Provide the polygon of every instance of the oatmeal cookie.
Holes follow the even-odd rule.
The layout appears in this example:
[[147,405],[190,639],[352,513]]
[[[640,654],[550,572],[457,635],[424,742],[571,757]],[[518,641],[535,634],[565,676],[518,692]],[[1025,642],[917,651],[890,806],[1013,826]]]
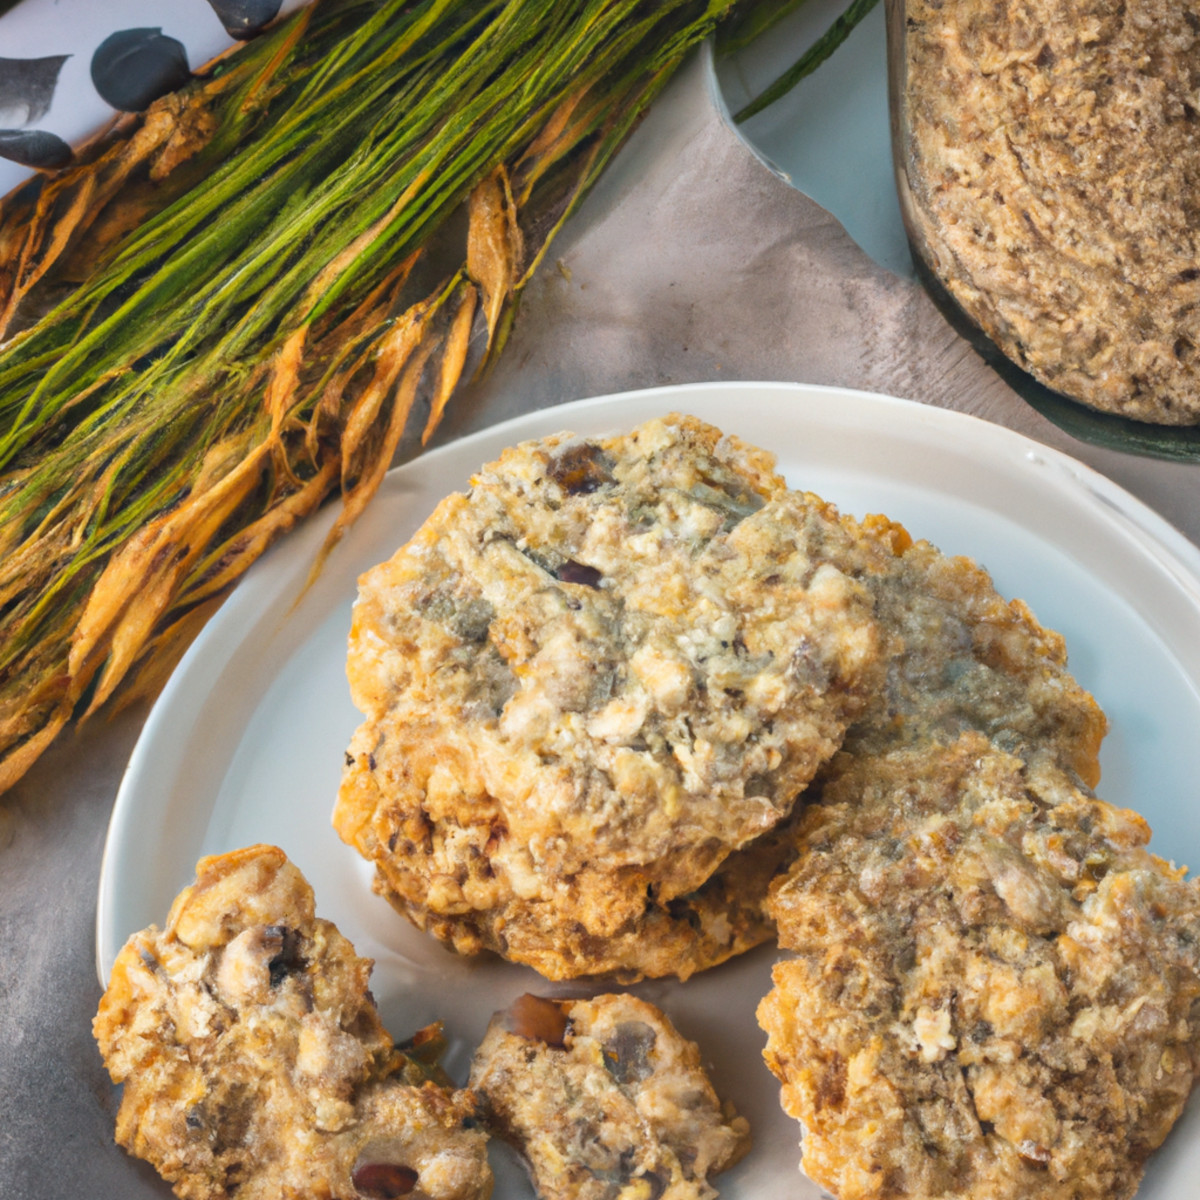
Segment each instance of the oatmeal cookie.
[[489,1125],[518,1150],[528,1167],[541,1200],[608,1200],[617,1196],[661,1200],[709,1200],[718,1194],[707,1179],[737,1162],[750,1147],[749,1126],[719,1101],[704,1071],[696,1045],[682,1037],[659,1009],[628,994],[607,994],[588,1000],[552,1000],[528,995],[494,1018],[473,1062],[471,1085],[483,1099]]
[[492,1190],[485,1135],[474,1127],[475,1097],[430,1082],[419,1051],[405,1054],[383,1029],[367,986],[372,962],[359,956],[331,924],[315,917],[312,891],[297,868],[275,847],[256,846],[200,861],[195,884],[178,896],[163,931],[153,927],[132,937],[117,958],[93,1028],[112,1080],[125,1086],[115,1128],[118,1144],[150,1162],[184,1200],[281,1200],[375,1200],[417,1192],[431,1200],[485,1200]]
[[847,761],[800,823],[800,856],[772,890],[771,909],[790,957],[775,967],[774,987],[757,1012],[768,1037],[766,1061],[782,1081],[783,1105],[804,1126],[802,1163],[809,1176],[844,1200],[1126,1200],[1134,1194],[1147,1157],[1179,1117],[1200,1066],[1200,885],[1147,851],[1148,829],[1141,817],[1101,802],[1046,757],[1029,766],[972,731],[956,742]]
[[365,718],[350,747],[334,820],[338,833],[377,866],[376,888],[418,924],[465,953],[490,948],[556,979],[616,970],[626,977],[697,969],[713,960],[707,947],[683,957],[644,936],[647,918],[678,942],[693,936],[670,914],[670,904],[697,891],[730,853],[775,828],[880,683],[882,647],[861,574],[863,545],[830,505],[787,489],[768,456],[691,418],[650,421],[627,435],[592,439],[562,435],[516,447],[478,473],[468,494],[447,498],[408,545],[361,579],[347,659],[352,695]]
[[1009,358],[1049,387],[1095,408],[1151,423],[1200,423],[1200,201],[1200,108],[1200,6],[1190,0],[1023,0],[1000,8],[983,0],[906,0],[905,13],[906,84],[903,101],[908,132],[906,213],[918,251],[966,313]]

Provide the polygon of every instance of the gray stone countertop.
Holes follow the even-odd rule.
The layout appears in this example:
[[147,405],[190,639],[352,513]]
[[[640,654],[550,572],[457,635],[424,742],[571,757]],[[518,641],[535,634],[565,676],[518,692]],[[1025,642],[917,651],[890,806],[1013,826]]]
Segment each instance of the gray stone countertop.
[[[1200,544],[1200,468],[1128,456],[1077,443],[1030,409],[956,336],[918,286],[884,272],[856,247],[832,216],[763,167],[726,123],[711,92],[704,56],[697,56],[673,83],[559,239],[526,294],[512,340],[494,372],[458,397],[438,438],[442,442],[520,414],[576,398],[651,386],[711,380],[777,380],[861,388],[973,414],[1071,454],[1121,484]],[[123,769],[147,712],[137,708],[65,735],[0,805],[0,1195],[20,1200],[163,1197],[171,1193],[147,1167],[128,1158],[111,1140],[117,1102],[89,1032],[99,994],[93,948],[96,889],[106,825]]]

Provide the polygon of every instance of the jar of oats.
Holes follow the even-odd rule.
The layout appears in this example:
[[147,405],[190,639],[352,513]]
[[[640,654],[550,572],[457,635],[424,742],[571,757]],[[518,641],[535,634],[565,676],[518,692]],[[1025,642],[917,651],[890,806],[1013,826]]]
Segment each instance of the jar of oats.
[[1200,422],[1200,0],[1016,0],[999,6],[989,0],[886,0],[894,148],[902,213],[918,265],[1007,357],[1047,387],[1093,408],[1148,422],[1179,426]]

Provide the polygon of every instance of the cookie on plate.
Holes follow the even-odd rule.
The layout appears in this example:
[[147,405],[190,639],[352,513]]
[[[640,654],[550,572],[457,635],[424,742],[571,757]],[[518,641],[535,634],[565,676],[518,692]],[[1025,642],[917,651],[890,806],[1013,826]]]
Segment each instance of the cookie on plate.
[[771,910],[790,957],[775,967],[773,989],[757,1010],[768,1037],[765,1059],[782,1082],[783,1107],[802,1123],[803,1169],[842,1200],[1128,1200],[1135,1192],[1147,1157],[1163,1140],[1182,1110],[1200,1066],[1200,885],[1147,851],[1149,831],[1140,816],[1103,803],[1047,757],[1029,765],[972,731],[949,747],[938,744],[848,761],[799,823],[800,856],[772,889]]
[[786,488],[770,456],[689,417],[671,417],[610,438],[558,436],[517,446],[477,474],[468,494],[449,496],[398,554],[361,578],[347,660],[351,691],[365,719],[352,741],[334,819],[338,833],[377,867],[376,888],[413,921],[464,953],[489,948],[554,978],[613,973],[623,976],[686,974],[727,957],[735,943],[718,913],[698,938],[699,921],[671,906],[699,890],[728,855],[776,827],[881,682],[883,648],[866,589],[855,579],[871,549],[830,505]]
[[804,818],[804,807],[848,764],[886,754],[900,748],[954,744],[964,731],[977,730],[998,746],[1031,761],[1049,760],[1093,786],[1099,778],[1098,751],[1107,723],[1095,699],[1069,674],[1063,637],[1039,624],[1025,603],[1003,599],[985,570],[968,558],[944,555],[927,541],[914,542],[903,527],[877,515],[858,524],[845,516],[842,523],[853,532],[862,560],[855,578],[868,589],[887,649],[884,685],[869,696],[861,716],[849,726],[840,754],[823,766],[790,815],[771,831],[731,854],[699,889],[664,905],[649,905],[637,932],[654,930],[649,942],[683,961],[712,962],[758,945],[775,935],[766,903],[768,883],[796,856],[795,828]]
[[471,1085],[481,1096],[488,1124],[521,1153],[541,1200],[709,1200],[717,1194],[707,1179],[734,1164],[750,1147],[748,1123],[719,1101],[703,1069],[697,1046],[681,1036],[660,1009],[628,994],[606,994],[587,1000],[554,1000],[526,995],[494,1018],[472,1064]]
[[113,1082],[125,1085],[115,1129],[118,1143],[151,1163],[185,1200],[281,1200],[369,1200],[417,1193],[432,1200],[484,1200],[492,1189],[485,1134],[475,1127],[475,1097],[431,1082],[419,1051],[406,1055],[384,1030],[367,986],[372,962],[359,956],[332,924],[315,917],[312,891],[297,868],[277,848],[259,845],[200,861],[195,884],[178,896],[163,931],[153,927],[131,937],[117,957],[93,1027]]

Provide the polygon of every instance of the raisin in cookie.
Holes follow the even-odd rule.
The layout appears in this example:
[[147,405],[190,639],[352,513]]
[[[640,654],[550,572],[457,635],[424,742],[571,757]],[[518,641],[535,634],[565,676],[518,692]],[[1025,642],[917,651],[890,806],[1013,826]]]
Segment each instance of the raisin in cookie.
[[341,836],[377,866],[376,888],[416,923],[465,953],[490,948],[556,979],[614,971],[626,977],[697,970],[732,952],[719,919],[697,940],[694,923],[670,905],[698,891],[727,855],[775,828],[880,683],[882,647],[868,594],[853,576],[862,571],[862,541],[830,505],[786,488],[767,455],[691,418],[672,417],[619,436],[587,439],[563,435],[515,447],[477,475],[468,494],[446,499],[408,545],[361,579],[347,659],[352,695],[365,718],[351,745],[333,822]]
[[482,1097],[489,1124],[523,1156],[541,1200],[709,1200],[717,1194],[707,1178],[734,1164],[749,1148],[749,1125],[719,1101],[701,1065],[698,1047],[682,1037],[659,1009],[628,994],[608,994],[589,1000],[551,1000],[528,995],[494,1018],[474,1060],[470,1084]]
[[1126,1200],[1134,1194],[1147,1156],[1161,1143],[1185,1104],[1200,1062],[1200,885],[1145,850],[1149,831],[1141,817],[1100,801],[1046,757],[1030,766],[971,732],[949,747],[937,744],[847,762],[799,824],[799,857],[772,890],[771,910],[790,958],[775,967],[774,988],[759,1007],[759,1021],[769,1035],[765,1058],[783,1083],[783,1106],[804,1125],[802,1165],[811,1177],[844,1200]]
[[151,1163],[185,1200],[215,1200],[236,1195],[241,1200],[373,1200],[416,1192],[433,1200],[484,1200],[492,1190],[485,1135],[474,1127],[474,1097],[430,1083],[418,1061],[399,1050],[381,1024],[367,986],[371,966],[331,924],[315,917],[311,889],[297,868],[276,847],[256,846],[199,862],[196,883],[177,898],[163,931],[153,927],[130,938],[116,961],[93,1028],[113,1081],[125,1085],[115,1132],[121,1146]]

